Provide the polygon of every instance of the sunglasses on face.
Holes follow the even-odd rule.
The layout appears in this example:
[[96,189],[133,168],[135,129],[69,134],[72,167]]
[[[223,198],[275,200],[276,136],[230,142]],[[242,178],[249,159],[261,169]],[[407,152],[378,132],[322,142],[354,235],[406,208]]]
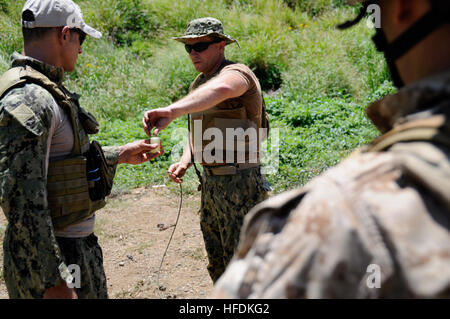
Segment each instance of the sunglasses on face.
[[185,45],[186,52],[190,54],[193,50],[194,50],[199,53],[204,51],[208,49],[208,47],[212,44],[218,43],[224,41],[223,39],[216,39],[216,40],[209,42],[200,42],[192,45],[186,44]]
[[71,29],[71,31],[73,31],[79,34],[79,40],[80,46],[82,46],[86,38],[86,34],[82,31],[78,29],[74,28],[76,29]]

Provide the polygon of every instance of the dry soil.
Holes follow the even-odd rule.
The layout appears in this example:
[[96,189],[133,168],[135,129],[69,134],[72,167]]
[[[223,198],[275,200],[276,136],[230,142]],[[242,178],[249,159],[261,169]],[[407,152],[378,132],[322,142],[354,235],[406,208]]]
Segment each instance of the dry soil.
[[[207,298],[213,287],[212,282],[206,269],[207,259],[199,223],[198,211],[200,204],[200,198],[198,194],[185,197],[179,221],[160,273],[160,279],[159,288],[157,281],[159,267],[177,216],[180,198],[177,194],[168,190],[164,187],[153,187],[148,189],[142,188],[133,190],[129,193],[115,196],[109,199],[106,207],[97,212],[95,232],[103,249],[105,270],[107,278],[109,297],[114,299],[121,298],[167,298],[190,299]],[[8,298],[3,278],[4,273],[0,272],[0,299]],[[0,239],[2,239],[7,222],[2,212],[0,218]],[[3,254],[1,249],[0,254],[0,265],[3,270]]]

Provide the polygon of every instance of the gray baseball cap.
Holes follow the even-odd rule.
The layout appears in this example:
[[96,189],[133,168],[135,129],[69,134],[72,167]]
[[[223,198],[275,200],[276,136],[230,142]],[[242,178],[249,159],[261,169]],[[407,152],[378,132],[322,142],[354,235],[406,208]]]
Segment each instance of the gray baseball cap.
[[67,26],[70,28],[74,28],[79,29],[88,35],[94,38],[102,38],[102,33],[89,26],[84,21],[81,10],[78,5],[71,0],[27,0],[22,10],[22,15],[25,11],[29,10],[33,15],[34,20],[30,19],[32,21],[24,21],[22,16],[22,26],[26,28],[51,27],[58,27]]

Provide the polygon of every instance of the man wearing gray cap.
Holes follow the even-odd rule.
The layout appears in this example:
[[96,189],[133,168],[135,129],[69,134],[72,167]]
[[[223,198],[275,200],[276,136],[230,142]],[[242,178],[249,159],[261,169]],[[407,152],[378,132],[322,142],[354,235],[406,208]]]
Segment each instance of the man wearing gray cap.
[[[144,128],[150,136],[150,129],[155,128],[155,135],[177,117],[187,114],[192,114],[190,139],[179,162],[171,165],[168,171],[171,179],[180,184],[186,171],[195,160],[203,165],[203,177],[195,167],[201,183],[202,194],[201,205],[201,227],[209,260],[208,271],[214,282],[220,277],[232,256],[239,240],[239,233],[244,217],[253,206],[267,198],[268,184],[260,170],[259,153],[261,140],[267,133],[268,121],[259,81],[251,70],[246,65],[234,63],[225,59],[225,49],[226,45],[236,42],[232,37],[224,33],[222,23],[214,18],[200,18],[190,22],[184,35],[173,39],[185,44],[185,48],[194,66],[200,74],[191,85],[189,95],[167,107],[146,112],[143,122]],[[208,132],[216,132],[208,140],[214,139],[211,145],[207,141]],[[242,148],[235,146],[235,136],[241,143]],[[239,130],[252,133],[247,136],[239,134]]]
[[356,152],[336,167],[314,179],[303,188],[284,193],[257,206],[245,221],[238,250],[227,270],[216,285],[213,297],[246,298],[450,298],[450,24],[450,2],[439,0],[365,0],[358,18],[339,26],[344,29],[353,26],[370,12],[381,13],[381,26],[373,39],[378,50],[384,53],[395,85],[399,88],[398,92],[370,105],[367,114],[383,135]]
[[145,162],[161,154],[147,154],[157,146],[144,141],[138,141],[121,146],[101,147],[96,141],[90,142],[87,135],[98,133],[98,124],[93,116],[80,107],[78,95],[67,90],[62,83],[64,74],[74,70],[78,55],[82,53],[81,46],[86,35],[99,39],[102,34],[85,24],[79,7],[72,0],[28,0],[23,7],[22,22],[24,41],[24,56],[15,52],[12,56],[12,66],[0,79],[0,204],[8,220],[4,241],[4,277],[10,298],[108,298],[101,248],[94,233],[95,212],[106,204],[105,197],[110,194],[117,165],[121,163],[137,164]]

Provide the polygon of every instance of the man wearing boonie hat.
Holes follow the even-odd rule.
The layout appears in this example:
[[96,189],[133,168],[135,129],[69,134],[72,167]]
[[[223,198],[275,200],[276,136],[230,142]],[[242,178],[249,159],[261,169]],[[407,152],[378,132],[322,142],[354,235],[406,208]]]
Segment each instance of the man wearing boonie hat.
[[[222,23],[217,19],[208,17],[190,21],[184,36],[173,38],[184,44],[192,63],[200,74],[191,85],[189,95],[167,107],[146,112],[142,123],[148,135],[153,127],[155,136],[174,119],[189,113],[193,118],[189,122],[192,143],[187,143],[181,161],[170,166],[168,172],[171,179],[177,183],[181,183],[186,171],[195,161],[203,165],[203,177],[195,167],[201,183],[201,227],[209,260],[208,271],[214,283],[224,271],[236,248],[243,219],[249,210],[258,203],[267,198],[267,192],[270,188],[260,170],[259,153],[261,140],[267,132],[268,120],[259,82],[255,75],[247,66],[226,60],[225,55],[225,46],[238,41],[224,33]],[[239,144],[230,131],[237,132]],[[254,132],[247,136],[238,132]],[[216,132],[208,138],[208,132]]]
[[366,113],[383,135],[356,152],[341,164],[314,179],[303,188],[284,193],[259,204],[245,219],[239,247],[227,270],[218,282],[211,297],[240,298],[450,298],[450,24],[450,2],[439,0],[381,0],[377,1],[365,1],[357,18],[340,26],[346,28],[353,26],[369,13],[376,15],[381,13],[381,27],[377,28],[373,39],[378,50],[384,53],[395,85],[399,88],[398,92],[370,105]]
[[105,198],[110,193],[117,165],[121,163],[140,164],[162,154],[146,154],[157,146],[141,140],[121,146],[101,147],[98,143],[89,141],[88,135],[97,133],[99,129],[97,121],[92,115],[80,107],[78,94],[69,92],[62,84],[64,73],[74,70],[78,55],[82,53],[81,47],[86,35],[100,39],[101,33],[85,24],[80,8],[71,0],[27,0],[22,11],[22,28],[24,40],[24,55],[12,53],[12,67],[0,77],[0,203],[8,222],[3,244],[4,260],[4,278],[10,298],[108,298],[101,248],[94,233],[95,211],[106,205]]

